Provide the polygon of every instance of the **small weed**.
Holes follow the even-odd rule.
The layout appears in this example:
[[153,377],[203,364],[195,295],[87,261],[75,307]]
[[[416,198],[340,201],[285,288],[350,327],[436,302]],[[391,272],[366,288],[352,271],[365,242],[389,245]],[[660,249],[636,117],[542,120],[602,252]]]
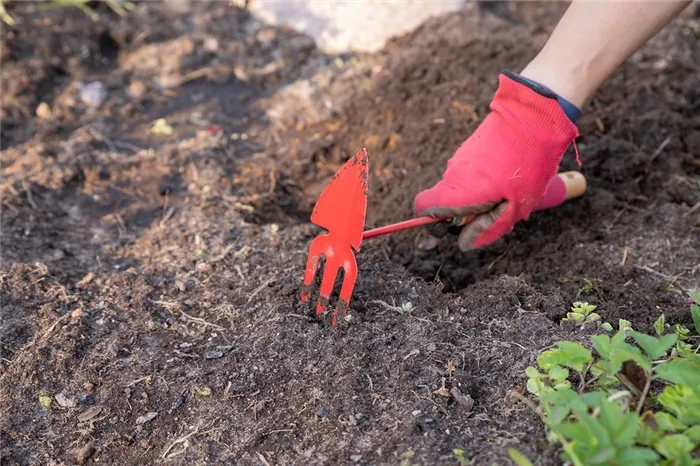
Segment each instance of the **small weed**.
[[460,449],[455,449],[454,448],[453,453],[458,462],[459,462],[460,466],[469,466],[473,463],[470,459],[465,456],[465,454],[464,450]]
[[594,312],[597,308],[597,306],[584,302],[574,302],[569,313],[568,311],[566,317],[562,318],[561,323],[568,322],[573,322],[584,325],[592,323],[606,331],[610,332],[614,329],[611,324],[607,322],[601,322],[601,317],[598,313]]
[[593,295],[602,298],[604,294],[603,289],[603,283],[601,279],[595,278],[585,278],[584,276],[583,280],[584,284],[578,291],[576,296],[577,298],[583,295]]
[[[93,21],[99,21],[99,15],[88,5],[91,0],[54,0],[43,4],[44,8],[76,7],[84,13]],[[117,14],[122,17],[126,16],[127,12],[135,9],[135,5],[131,2],[124,0],[104,0],[102,1]]]
[[[537,405],[526,398],[521,398],[540,415],[548,430],[548,438],[563,446],[562,459],[576,466],[591,464],[632,464],[695,465],[700,464],[697,454],[700,443],[700,349],[697,336],[690,336],[690,330],[678,324],[668,333],[663,314],[654,324],[655,337],[634,330],[629,322],[621,318],[618,331],[612,336],[600,334],[590,338],[595,353],[577,342],[557,341],[554,348],[545,351],[537,357],[538,367],[527,367],[528,391],[537,398]],[[624,366],[633,365],[641,375],[636,385],[623,375]],[[531,465],[529,461],[513,449],[507,453],[519,466]],[[697,331],[700,320],[700,309],[696,300],[690,304]],[[594,310],[584,306],[574,306],[585,316]],[[572,370],[577,377],[570,378]],[[572,387],[572,380],[578,384]]]
[[414,456],[415,456],[415,452],[410,448],[408,448],[408,450],[404,452],[401,456],[401,466],[413,466],[413,464],[411,461]]
[[208,386],[205,386],[201,387],[195,387],[195,391],[201,396],[203,397],[207,397],[211,395],[212,391],[210,387]]
[[510,447],[507,451],[509,457],[514,461],[517,466],[533,466],[532,462],[524,455],[518,451]]
[[414,308],[414,306],[411,302],[407,302],[402,304],[401,303],[400,309],[402,313],[407,313],[411,312]]
[[13,26],[16,24],[14,20],[7,12],[5,6],[6,1],[4,0],[0,0],[0,17],[2,21],[11,26]]
[[42,406],[46,409],[47,409],[51,406],[52,402],[53,401],[51,397],[47,395],[40,395],[39,397],[39,401]]
[[574,302],[571,308],[571,312],[567,313],[566,317],[562,319],[562,322],[571,320],[578,323],[601,321],[601,316],[593,311],[598,307],[585,302]]

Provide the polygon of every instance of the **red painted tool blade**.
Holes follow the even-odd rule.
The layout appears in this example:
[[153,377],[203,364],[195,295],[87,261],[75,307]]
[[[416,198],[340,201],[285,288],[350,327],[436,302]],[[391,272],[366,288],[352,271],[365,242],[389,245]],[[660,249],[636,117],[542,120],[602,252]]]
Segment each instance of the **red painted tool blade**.
[[339,169],[321,194],[315,206],[311,216],[311,222],[327,230],[335,245],[340,247],[344,245],[351,246],[356,252],[360,251],[365,221],[369,182],[368,158],[367,151],[363,148],[350,159]]

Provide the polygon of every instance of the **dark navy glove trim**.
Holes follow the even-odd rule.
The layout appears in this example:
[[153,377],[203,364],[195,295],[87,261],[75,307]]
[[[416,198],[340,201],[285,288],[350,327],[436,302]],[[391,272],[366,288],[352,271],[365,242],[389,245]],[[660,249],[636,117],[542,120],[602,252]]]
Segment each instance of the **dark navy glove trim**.
[[574,123],[575,123],[582,113],[579,108],[569,101],[558,95],[548,88],[532,80],[507,70],[503,70],[502,73],[514,80],[528,87],[538,93],[546,97],[556,99],[569,119]]

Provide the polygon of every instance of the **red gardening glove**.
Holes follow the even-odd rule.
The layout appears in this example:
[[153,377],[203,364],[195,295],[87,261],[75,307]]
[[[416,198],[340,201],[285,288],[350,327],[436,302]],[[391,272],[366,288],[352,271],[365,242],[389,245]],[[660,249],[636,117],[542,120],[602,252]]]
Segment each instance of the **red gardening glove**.
[[460,250],[478,248],[493,242],[510,232],[518,221],[528,218],[535,204],[544,194],[548,181],[556,174],[564,152],[580,133],[562,109],[555,95],[542,95],[519,81],[517,76],[505,71],[499,78],[499,87],[490,106],[491,111],[477,129],[459,148],[449,160],[442,179],[430,189],[420,192],[415,199],[415,210],[418,215],[444,217],[479,215],[464,227],[459,238]]

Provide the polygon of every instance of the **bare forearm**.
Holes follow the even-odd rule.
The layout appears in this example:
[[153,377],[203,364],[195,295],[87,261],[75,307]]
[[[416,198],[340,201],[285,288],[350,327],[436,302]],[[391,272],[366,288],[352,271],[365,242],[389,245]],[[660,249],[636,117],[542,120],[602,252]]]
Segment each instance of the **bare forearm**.
[[537,81],[581,108],[595,91],[625,59],[631,55],[693,1],[670,0],[654,2],[646,1],[607,1],[573,0],[544,47],[532,62],[521,72],[522,76]]

